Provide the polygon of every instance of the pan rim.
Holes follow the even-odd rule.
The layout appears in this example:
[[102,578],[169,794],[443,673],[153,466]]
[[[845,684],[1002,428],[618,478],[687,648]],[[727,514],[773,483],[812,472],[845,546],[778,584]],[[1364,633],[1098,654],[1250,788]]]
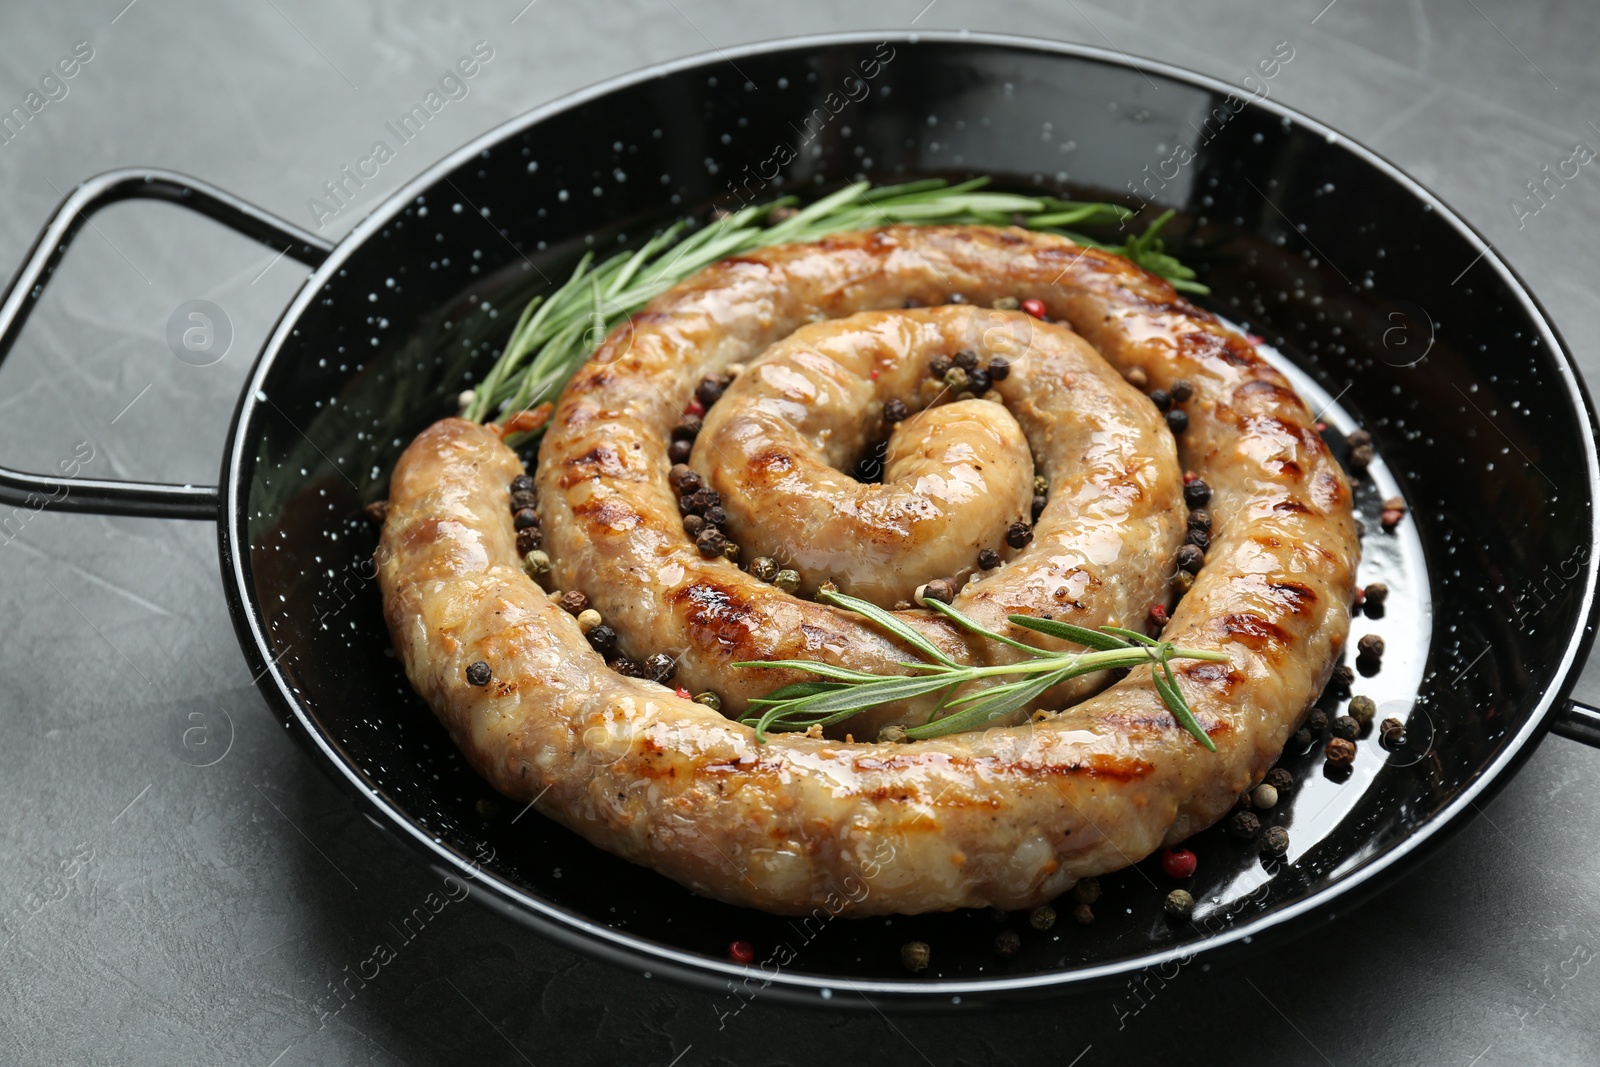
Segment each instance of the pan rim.
[[[339,241],[325,262],[308,276],[262,346],[234,413],[223,460],[219,550],[224,588],[238,637],[258,687],[286,725],[296,724],[325,769],[358,797],[369,819],[419,852],[429,867],[466,880],[479,900],[560,944],[634,970],[666,974],[707,990],[751,977],[748,968],[694,954],[600,925],[480,870],[417,825],[409,813],[371,788],[302,705],[276,663],[251,586],[245,538],[251,458],[244,433],[262,412],[263,383],[324,282],[413,200],[470,159],[544,120],[622,89],[689,69],[775,52],[878,42],[947,44],[1033,52],[1153,73],[1174,82],[1225,96],[1236,88],[1222,80],[1160,61],[1099,47],[1017,35],[967,31],[908,31],[903,29],[810,35],[773,39],[691,55],[617,75],[557,98],[497,125],[432,164],[380,203]],[[972,980],[863,980],[763,971],[761,992],[790,1002],[843,1007],[854,1002],[834,992],[882,995],[899,1004],[974,1004],[1093,988],[1132,972],[1237,947],[1269,932],[1310,929],[1312,918],[1332,919],[1331,902],[1374,892],[1463,825],[1468,815],[1526,761],[1570,690],[1595,635],[1600,558],[1592,551],[1585,565],[1581,604],[1582,626],[1575,629],[1533,714],[1445,808],[1357,869],[1311,892],[1305,898],[1194,943],[1076,969]],[[1561,383],[1584,440],[1591,521],[1590,544],[1600,544],[1600,456],[1596,455],[1597,415],[1569,350],[1543,306],[1490,242],[1440,198],[1376,152],[1310,116],[1268,98],[1253,104],[1338,144],[1399,185],[1480,248],[1479,257],[1511,288],[1542,339],[1555,353]]]

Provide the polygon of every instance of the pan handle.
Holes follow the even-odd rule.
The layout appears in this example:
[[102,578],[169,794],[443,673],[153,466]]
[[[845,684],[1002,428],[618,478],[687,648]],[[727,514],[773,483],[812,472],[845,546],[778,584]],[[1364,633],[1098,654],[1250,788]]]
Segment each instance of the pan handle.
[[[80,183],[57,208],[0,302],[0,362],[6,357],[75,235],[94,213],[118,201],[137,199],[161,200],[193,210],[314,268],[326,260],[333,247],[316,236],[204,182],[173,172],[147,169],[122,169],[102,174]],[[0,504],[38,508],[48,505],[63,511],[115,515],[215,520],[219,506],[219,489],[214,486],[178,485],[117,480],[66,479],[23,472],[0,466]]]
[[1571,698],[1564,707],[1557,710],[1551,720],[1550,730],[1555,734],[1600,748],[1600,708]]

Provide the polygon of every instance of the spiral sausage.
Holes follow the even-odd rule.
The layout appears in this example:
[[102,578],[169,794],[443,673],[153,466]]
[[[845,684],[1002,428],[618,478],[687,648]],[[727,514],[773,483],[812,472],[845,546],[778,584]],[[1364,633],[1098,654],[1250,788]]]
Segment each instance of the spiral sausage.
[[[1156,387],[1185,378],[1194,388],[1179,457],[1213,486],[1214,534],[1206,564],[1165,630],[1167,640],[1227,655],[1227,663],[1184,662],[1175,668],[1197,718],[1218,748],[1210,754],[1176,724],[1142,668],[1099,695],[1030,723],[913,744],[851,743],[783,734],[757,745],[751,731],[654,683],[614,675],[588,646],[575,621],[520,572],[506,499],[520,462],[491,429],[448,418],[421,434],[396,466],[378,564],[388,623],[411,680],[479,771],[506,794],[526,799],[596,843],[719,899],[791,914],[843,899],[850,914],[913,913],[965,906],[1025,907],[1054,897],[1079,878],[1120,868],[1215,821],[1270,765],[1329,675],[1346,638],[1358,545],[1347,485],[1296,395],[1242,340],[1128,262],[1048,236],[971,226],[845,235],[816,245],[775,248],[717,265],[657,300],[569,385],[540,456],[540,504],[557,564],[612,592],[611,612],[646,619],[665,596],[674,616],[740,648],[750,630],[741,587],[727,580],[718,596],[669,597],[686,580],[682,533],[663,534],[657,514],[673,515],[660,430],[682,405],[686,390],[660,392],[665,367],[695,353],[693,375],[751,355],[809,320],[960,294],[977,303],[1005,295],[1039,298],[1121,370],[1139,367]],[[465,667],[482,659],[494,672],[487,686],[469,685]],[[817,605],[795,600],[797,628]]]

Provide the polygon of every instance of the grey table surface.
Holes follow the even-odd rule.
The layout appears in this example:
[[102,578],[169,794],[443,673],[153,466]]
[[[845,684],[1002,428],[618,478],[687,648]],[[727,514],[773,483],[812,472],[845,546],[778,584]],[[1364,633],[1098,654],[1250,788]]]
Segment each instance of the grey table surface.
[[[1600,754],[1552,737],[1476,820],[1406,880],[1302,939],[1231,963],[1189,968],[1129,1020],[1107,998],[1000,1012],[894,1018],[872,1011],[831,1015],[756,1002],[721,1029],[710,996],[571,954],[469,903],[450,907],[337,1016],[324,1016],[332,987],[432,888],[432,879],[362,818],[286,737],[252,686],[226,611],[209,524],[69,516],[46,511],[0,539],[0,1061],[8,1063],[316,1063],[747,1064],[1257,1063],[1596,1064],[1600,1051],[1600,854],[1583,844],[1600,824]],[[512,0],[467,4],[98,0],[0,9],[0,110],[21,104],[61,55],[93,53],[15,138],[0,144],[0,266],[17,265],[58,199],[82,177],[139,163],[194,173],[305,226],[322,183],[366,151],[386,121],[480,39],[495,53],[471,87],[322,231],[335,238],[413,173],[482,130],[575,88],[658,61],[750,41],[831,30],[906,27],[1005,31],[1113,47],[1235,80],[1280,39],[1297,49],[1272,92],[1396,161],[1476,224],[1540,294],[1591,379],[1600,371],[1600,195],[1590,166],[1532,218],[1509,208],[1524,183],[1600,137],[1600,19],[1591,0],[1339,0],[977,4],[955,0],[790,4],[668,0]],[[103,474],[211,482],[244,369],[304,271],[220,229],[161,206],[124,205],[101,215],[75,248],[0,378],[0,451],[8,465],[42,470],[89,441]],[[173,359],[164,336],[173,309],[195,297],[223,306],[236,332],[229,356],[203,369]],[[1589,671],[1577,692],[1600,697],[1600,675]]]

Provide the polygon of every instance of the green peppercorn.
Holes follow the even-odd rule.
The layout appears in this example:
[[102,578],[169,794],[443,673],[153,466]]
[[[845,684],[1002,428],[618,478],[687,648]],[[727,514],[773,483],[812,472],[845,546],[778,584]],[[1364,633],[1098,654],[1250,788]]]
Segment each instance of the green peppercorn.
[[692,697],[693,702],[701,704],[709,708],[714,711],[720,712],[722,709],[722,703],[719,696],[715,693],[711,691],[705,691]]
[[1367,696],[1356,696],[1350,700],[1347,710],[1349,716],[1353,718],[1364,728],[1372,722],[1376,713],[1376,705],[1373,699]]
[[1192,912],[1195,903],[1191,894],[1182,889],[1173,889],[1167,896],[1164,903],[1164,909],[1169,916],[1178,919],[1187,919]]
[[749,569],[752,575],[765,582],[772,582],[780,572],[780,568],[776,561],[769,557],[760,556],[752,560]]
[[1057,917],[1055,910],[1049,905],[1042,905],[1029,912],[1029,923],[1034,929],[1042,932],[1051,929],[1055,924]]
[[904,967],[912,973],[919,973],[927,969],[930,963],[931,951],[926,942],[914,941],[901,946],[901,960]]
[[965,390],[969,383],[967,371],[957,366],[953,366],[946,373],[943,380],[947,388],[958,393]]
[[1018,298],[1014,296],[1001,296],[992,301],[991,307],[998,310],[1015,310],[1020,306],[1020,302]]
[[1047,495],[1050,487],[1049,479],[1042,475],[1035,475],[1033,481],[1033,493],[1036,495]]
[[801,578],[797,571],[790,569],[780,569],[773,579],[773,585],[780,590],[791,595],[796,593],[801,585]]
[[1093,904],[1099,899],[1101,891],[1100,884],[1097,878],[1089,877],[1078,881],[1072,891],[1072,896],[1075,902],[1082,904]]
[[551,561],[548,553],[541,549],[536,549],[525,554],[522,561],[523,569],[528,576],[537,580],[548,574],[551,568]]

